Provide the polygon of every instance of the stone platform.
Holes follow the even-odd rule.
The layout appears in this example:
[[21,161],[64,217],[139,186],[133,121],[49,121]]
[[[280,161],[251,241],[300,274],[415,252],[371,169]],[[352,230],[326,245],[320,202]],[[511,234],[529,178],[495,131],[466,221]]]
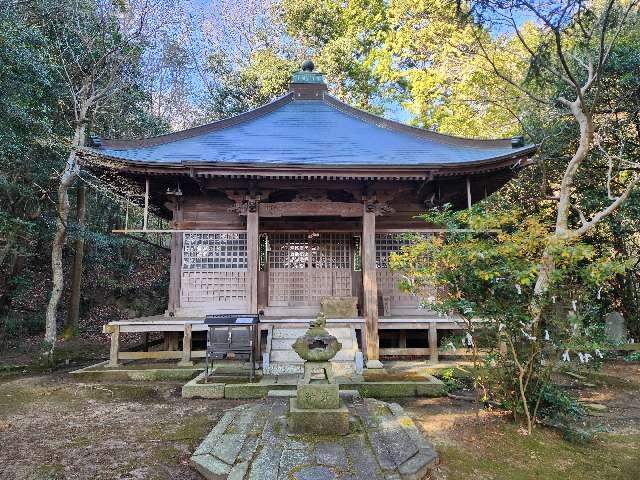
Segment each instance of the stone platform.
[[342,436],[318,435],[288,435],[287,424],[288,401],[282,398],[270,398],[255,404],[241,406],[227,411],[191,457],[191,464],[207,479],[224,480],[422,480],[436,463],[437,457],[432,445],[421,433],[399,405],[368,398],[364,399],[357,396],[347,402],[350,419],[349,434]]

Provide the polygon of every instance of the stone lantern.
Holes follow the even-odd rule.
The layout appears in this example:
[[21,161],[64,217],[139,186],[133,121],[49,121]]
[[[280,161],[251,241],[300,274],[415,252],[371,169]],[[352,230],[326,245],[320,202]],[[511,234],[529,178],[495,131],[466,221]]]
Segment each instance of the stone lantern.
[[[296,434],[346,435],[349,431],[349,410],[339,397],[339,385],[335,382],[330,361],[338,352],[342,346],[333,335],[326,330],[326,319],[322,313],[310,324],[305,334],[297,339],[293,345],[294,350],[304,361],[304,376],[301,382],[297,387],[297,396],[290,399],[288,422],[290,432]],[[317,381],[311,377],[317,372],[322,372],[323,378]]]

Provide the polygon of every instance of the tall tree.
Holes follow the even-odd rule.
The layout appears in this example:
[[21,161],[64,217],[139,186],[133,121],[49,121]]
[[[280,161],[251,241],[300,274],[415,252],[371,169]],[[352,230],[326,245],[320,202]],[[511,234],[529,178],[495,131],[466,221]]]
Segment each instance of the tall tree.
[[78,150],[85,145],[89,121],[102,104],[107,104],[121,90],[136,81],[135,67],[149,30],[159,27],[151,21],[158,18],[158,5],[150,12],[150,6],[144,2],[136,6],[103,1],[78,0],[74,2],[45,2],[37,4],[33,12],[41,18],[51,42],[50,53],[59,79],[65,86],[70,102],[69,108],[73,116],[73,134],[64,168],[61,173],[57,193],[57,210],[56,229],[52,245],[52,289],[46,314],[46,327],[43,353],[49,357],[54,351],[57,333],[57,312],[64,285],[63,264],[63,249],[67,233],[69,214],[69,189],[76,179],[79,171]]
[[[589,168],[587,161],[594,147],[594,115],[602,85],[606,80],[607,66],[612,51],[620,39],[621,31],[637,29],[640,19],[637,1],[621,2],[609,0],[600,4],[586,4],[580,1],[568,0],[558,3],[519,1],[511,2],[486,2],[475,12],[484,23],[499,23],[502,27],[511,29],[521,48],[515,55],[509,50],[511,42],[493,42],[488,45],[480,35],[476,35],[479,54],[486,60],[496,77],[517,90],[529,99],[544,106],[557,115],[571,115],[578,127],[576,147],[562,172],[560,183],[553,193],[556,197],[555,226],[541,257],[534,293],[539,299],[534,306],[533,325],[539,320],[544,302],[555,267],[553,252],[558,243],[572,242],[585,235],[624,203],[640,180],[640,175],[632,172],[638,164],[618,163],[599,179],[604,184],[609,184],[614,178],[620,186],[616,192],[610,192],[611,201],[603,207],[587,213],[575,201],[575,183],[579,168]],[[513,78],[496,59],[498,55],[508,58],[525,54],[532,73],[525,83]],[[539,23],[538,36],[531,41],[521,29],[515,15],[524,12]],[[574,213],[578,214],[578,222],[572,223]],[[540,88],[550,84],[556,88]]]
[[200,61],[198,68],[207,87],[204,103],[209,117],[214,119],[233,115],[258,106],[286,92],[292,74],[307,57],[313,59],[317,69],[324,73],[331,93],[352,105],[381,113],[386,106],[381,98],[381,83],[374,73],[375,52],[382,44],[387,27],[385,2],[381,0],[351,0],[347,2],[328,0],[309,2],[294,0],[252,0],[241,4],[226,1],[214,11],[218,14],[204,20],[204,49],[197,42],[191,49],[205,52],[205,61]]
[[[493,41],[491,31],[469,16],[463,17],[449,0],[414,1],[410,0],[394,0],[388,3],[387,14],[389,27],[382,46],[375,50],[376,61],[373,65],[377,75],[385,82],[387,94],[401,102],[411,116],[411,121],[420,127],[455,135],[482,138],[508,136],[522,129],[516,118],[521,113],[520,104],[512,102],[513,95],[512,86],[496,81],[492,75],[487,75],[487,64],[477,53],[476,36],[489,44]],[[526,65],[521,61],[510,66],[510,71],[526,71]],[[460,8],[469,14],[469,7],[461,4]]]
[[78,229],[76,235],[72,274],[70,303],[66,321],[63,328],[63,336],[66,338],[71,338],[76,336],[78,332],[78,324],[80,311],[81,287],[85,239],[86,211],[86,188],[84,184],[80,184],[77,189],[76,202],[76,222]]
[[46,53],[47,38],[39,27],[27,21],[22,15],[14,2],[3,2],[0,6],[0,272],[0,314],[11,307],[10,285],[15,275],[19,273],[22,260],[33,255],[37,246],[37,238],[47,235],[46,194],[51,183],[51,171],[58,161],[59,149],[51,148],[55,136],[67,134],[66,126],[60,120],[57,107],[60,91],[59,85],[54,81],[55,74],[51,60]]

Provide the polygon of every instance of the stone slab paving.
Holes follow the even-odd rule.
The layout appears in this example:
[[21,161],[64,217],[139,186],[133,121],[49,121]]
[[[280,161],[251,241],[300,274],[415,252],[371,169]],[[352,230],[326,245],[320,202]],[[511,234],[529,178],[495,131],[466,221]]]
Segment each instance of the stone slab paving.
[[399,405],[368,398],[364,399],[356,397],[347,402],[350,415],[350,433],[342,436],[314,435],[290,435],[287,431],[288,402],[286,398],[269,398],[256,404],[240,406],[227,411],[191,456],[191,463],[206,479],[213,480],[422,480],[436,463],[437,457],[433,447]]

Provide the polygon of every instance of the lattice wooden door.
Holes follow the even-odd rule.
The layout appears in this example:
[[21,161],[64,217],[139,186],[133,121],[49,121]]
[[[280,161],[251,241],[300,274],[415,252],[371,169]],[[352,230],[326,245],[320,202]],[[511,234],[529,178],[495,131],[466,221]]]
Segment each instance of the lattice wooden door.
[[321,297],[346,297],[352,295],[352,235],[347,233],[329,233],[313,234],[280,232],[268,235],[269,246],[268,259],[269,307],[308,307],[319,308]]
[[248,308],[247,285],[247,244],[246,233],[238,232],[218,232],[214,233],[185,233],[183,239],[182,266],[182,276],[180,298],[182,309],[202,313],[213,313],[226,310],[243,312]]

